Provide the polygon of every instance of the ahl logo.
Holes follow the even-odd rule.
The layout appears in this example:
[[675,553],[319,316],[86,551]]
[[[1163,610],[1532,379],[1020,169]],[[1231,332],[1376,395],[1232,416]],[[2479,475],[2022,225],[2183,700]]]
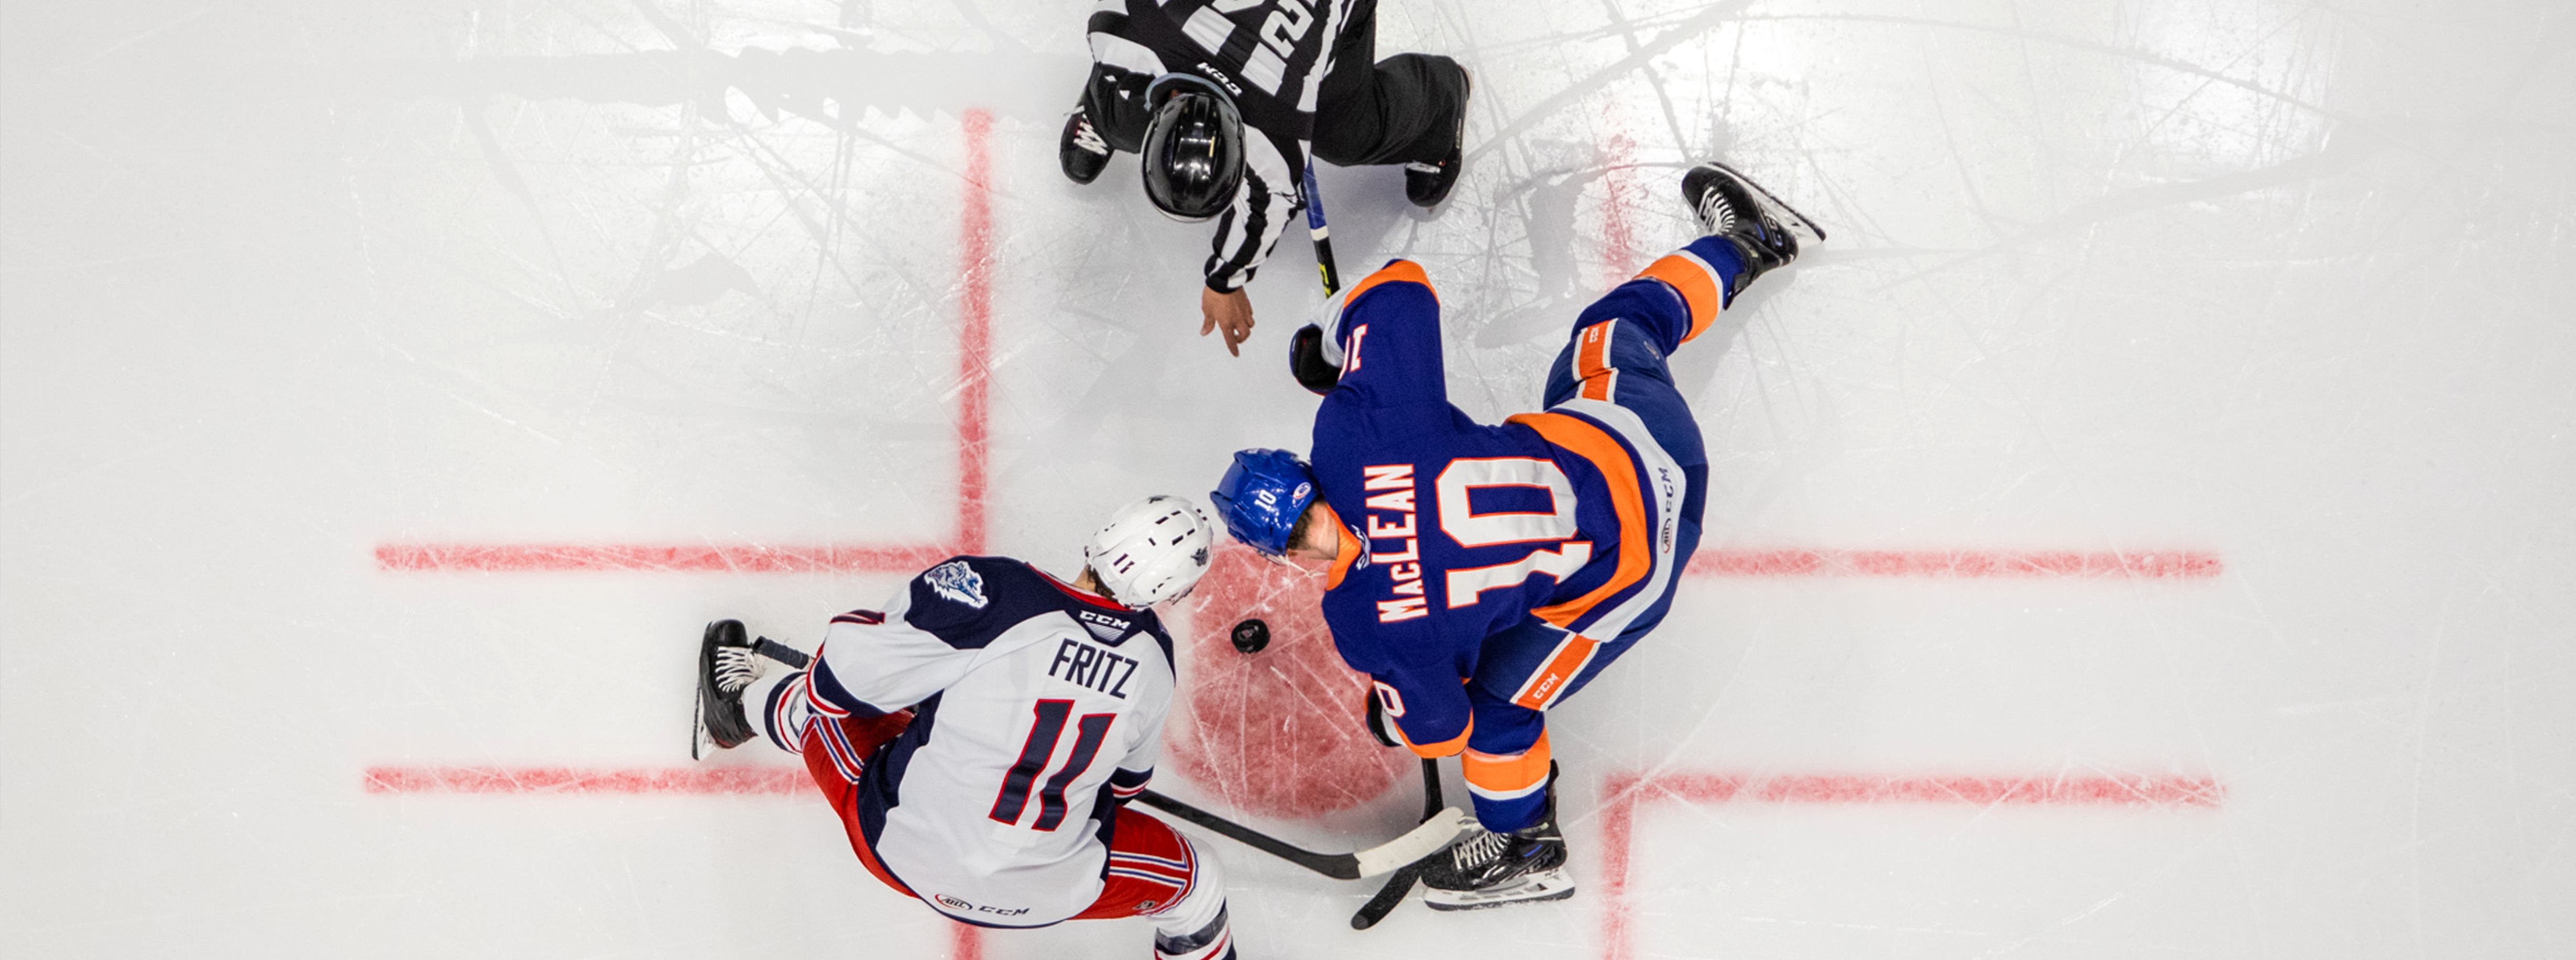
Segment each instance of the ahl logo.
[[983,593],[981,576],[962,560],[956,560],[934,568],[923,576],[938,595],[948,600],[980,610],[989,603]]
[[989,906],[980,906],[943,893],[933,895],[932,899],[941,905],[955,911],[991,914],[999,916],[1015,916],[1027,913],[1029,908],[1007,909]]

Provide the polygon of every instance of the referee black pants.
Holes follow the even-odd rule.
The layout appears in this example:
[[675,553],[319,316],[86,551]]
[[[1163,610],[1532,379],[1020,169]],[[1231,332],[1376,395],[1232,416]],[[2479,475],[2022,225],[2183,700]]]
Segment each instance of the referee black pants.
[[1357,0],[1334,46],[1332,67],[1318,87],[1312,150],[1314,157],[1340,166],[1440,162],[1456,147],[1469,87],[1465,69],[1446,56],[1407,53],[1374,60],[1375,0]]

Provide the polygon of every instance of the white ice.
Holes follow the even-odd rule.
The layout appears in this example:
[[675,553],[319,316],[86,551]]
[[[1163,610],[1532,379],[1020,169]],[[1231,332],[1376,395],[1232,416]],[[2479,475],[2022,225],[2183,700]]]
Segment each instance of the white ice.
[[[1343,271],[1406,255],[1441,284],[1453,398],[1480,418],[1527,410],[1575,308],[1691,232],[1674,185],[1694,158],[1723,157],[1794,201],[1833,234],[1674,358],[1714,458],[1707,549],[2211,552],[2224,572],[2208,578],[1693,577],[1665,628],[1553,717],[1580,897],[1467,916],[1405,908],[1368,933],[1344,923],[1365,893],[1224,844],[1244,958],[1605,958],[1621,920],[1629,957],[2570,957],[2576,942],[2576,18],[2556,0],[2072,0],[2057,2],[1383,0],[1378,52],[1445,52],[1476,71],[1466,178],[1443,210],[1415,212],[1388,168],[1323,171]],[[1320,298],[1300,229],[1252,287],[1262,324],[1240,360],[1198,335],[1193,295],[1206,232],[1152,214],[1125,158],[1087,189],[1058,175],[1054,139],[1084,68],[1083,4],[850,0],[448,0],[8,4],[0,42],[0,952],[15,957],[951,957],[950,924],[871,881],[810,796],[371,794],[371,765],[680,767],[697,625],[724,615],[809,643],[830,613],[883,599],[897,575],[388,571],[374,551],[390,543],[944,543],[954,529],[968,111],[992,116],[990,548],[1069,572],[1076,538],[1112,506],[1151,491],[1203,495],[1235,447],[1303,446],[1312,402],[1280,370],[1284,339]],[[1612,773],[2206,777],[2226,790],[2217,805],[1659,802],[1637,806],[1627,901],[1604,896],[1605,776]],[[1143,957],[1144,928],[1124,921],[979,937],[980,957]],[[1263,823],[1319,847],[1367,842],[1367,830]],[[1396,790],[1362,818],[1400,822],[1412,795]]]

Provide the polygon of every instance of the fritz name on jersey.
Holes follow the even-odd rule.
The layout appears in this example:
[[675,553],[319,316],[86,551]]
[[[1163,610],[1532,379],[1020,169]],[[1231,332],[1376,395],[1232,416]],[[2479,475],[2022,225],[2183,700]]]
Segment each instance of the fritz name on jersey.
[[1060,642],[1058,652],[1049,667],[1049,676],[1123,699],[1127,698],[1126,685],[1139,665],[1139,661],[1074,637],[1065,637]]

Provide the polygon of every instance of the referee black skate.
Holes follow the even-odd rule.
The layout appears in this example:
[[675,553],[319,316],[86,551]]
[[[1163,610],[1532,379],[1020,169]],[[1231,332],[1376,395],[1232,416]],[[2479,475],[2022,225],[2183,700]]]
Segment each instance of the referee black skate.
[[1060,162],[1068,178],[1087,185],[1099,176],[1116,150],[1140,153],[1144,191],[1159,210],[1182,221],[1218,220],[1204,271],[1202,335],[1218,329],[1234,354],[1254,326],[1250,302],[1242,289],[1303,206],[1302,173],[1309,155],[1340,166],[1403,164],[1409,201],[1426,208],[1440,204],[1456,182],[1463,159],[1461,133],[1470,84],[1467,71],[1448,57],[1408,53],[1374,61],[1374,0],[1098,0],[1087,28],[1095,66],[1060,141]]

